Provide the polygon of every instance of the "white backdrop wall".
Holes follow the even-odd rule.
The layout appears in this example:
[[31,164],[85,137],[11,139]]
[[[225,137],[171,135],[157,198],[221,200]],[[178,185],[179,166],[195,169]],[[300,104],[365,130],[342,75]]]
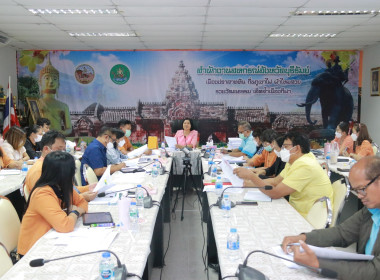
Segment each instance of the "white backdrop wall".
[[376,143],[380,144],[380,126],[379,122],[380,118],[380,96],[370,96],[371,70],[373,68],[380,67],[380,44],[378,44],[367,48],[363,50],[363,76],[361,110],[361,122],[367,125],[371,136]]
[[12,91],[14,95],[17,95],[17,87],[16,54],[16,50],[8,47],[0,47],[0,85],[4,86],[4,91],[5,95],[7,93],[8,81],[9,76],[11,76],[11,85]]

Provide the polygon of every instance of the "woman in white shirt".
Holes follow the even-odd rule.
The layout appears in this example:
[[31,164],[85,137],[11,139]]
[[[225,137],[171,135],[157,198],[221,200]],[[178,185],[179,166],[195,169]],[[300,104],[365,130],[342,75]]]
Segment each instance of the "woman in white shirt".
[[30,159],[28,155],[24,146],[26,139],[26,134],[20,127],[16,126],[12,126],[9,130],[5,135],[4,139],[4,143],[2,144],[2,148],[3,150],[11,160],[13,160],[18,163],[16,168],[21,168],[23,162],[28,160]]

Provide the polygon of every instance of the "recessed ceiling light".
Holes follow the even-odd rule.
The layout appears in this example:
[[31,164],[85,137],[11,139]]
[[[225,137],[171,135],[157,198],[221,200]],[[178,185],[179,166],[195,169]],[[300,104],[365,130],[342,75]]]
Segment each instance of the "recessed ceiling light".
[[318,16],[338,15],[376,15],[380,14],[380,10],[354,10],[356,11],[350,10],[343,10],[339,11],[335,10],[334,11],[326,10],[311,11],[303,10],[298,10],[294,12],[291,12],[292,15],[299,16],[309,15]]
[[79,15],[103,15],[118,14],[118,10],[113,8],[111,9],[28,9],[30,12],[36,15]]
[[333,33],[273,33],[275,34],[270,34],[269,37],[274,38],[327,38],[334,37],[337,35]]
[[96,32],[69,32],[69,35],[73,37],[134,37],[138,36],[134,33],[120,33],[116,32],[110,33],[102,32],[104,33]]

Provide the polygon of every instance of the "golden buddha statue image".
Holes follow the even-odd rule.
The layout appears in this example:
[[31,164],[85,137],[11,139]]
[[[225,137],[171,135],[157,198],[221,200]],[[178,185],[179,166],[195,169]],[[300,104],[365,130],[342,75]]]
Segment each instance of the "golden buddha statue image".
[[38,102],[40,108],[40,112],[43,117],[49,119],[51,123],[50,129],[60,131],[65,135],[69,135],[72,131],[72,127],[68,105],[56,99],[57,91],[59,87],[59,72],[51,63],[49,55],[46,66],[40,71],[39,76],[39,83],[41,96]]

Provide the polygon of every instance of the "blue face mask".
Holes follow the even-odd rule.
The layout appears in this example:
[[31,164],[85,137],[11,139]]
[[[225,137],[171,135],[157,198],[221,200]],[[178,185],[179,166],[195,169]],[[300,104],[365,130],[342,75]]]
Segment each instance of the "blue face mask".
[[126,130],[125,135],[126,137],[130,137],[131,133],[131,130]]
[[269,152],[271,152],[273,150],[272,146],[268,145],[269,146],[264,147],[265,150]]
[[243,140],[247,139],[247,138],[246,135],[245,137],[243,133],[239,133],[239,138]]

